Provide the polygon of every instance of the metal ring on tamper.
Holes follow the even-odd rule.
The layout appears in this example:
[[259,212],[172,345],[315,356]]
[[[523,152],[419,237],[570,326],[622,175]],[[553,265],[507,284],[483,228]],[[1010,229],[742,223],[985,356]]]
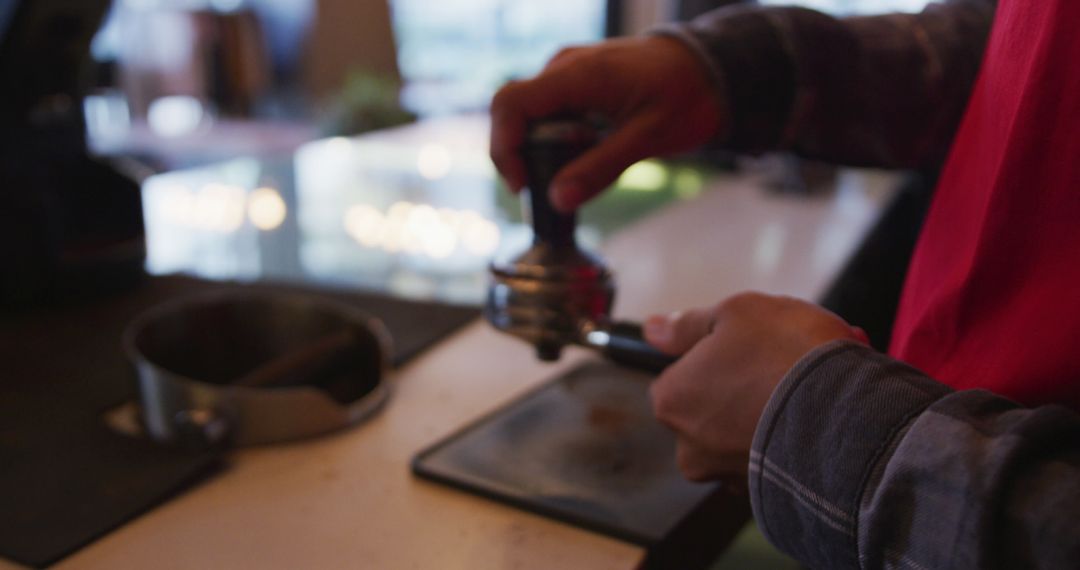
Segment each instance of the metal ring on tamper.
[[204,447],[227,443],[240,446],[293,440],[330,432],[358,423],[378,410],[390,395],[388,376],[391,348],[389,336],[381,322],[349,305],[298,293],[247,292],[206,293],[160,305],[139,316],[124,332],[123,346],[137,374],[143,432],[153,440]]

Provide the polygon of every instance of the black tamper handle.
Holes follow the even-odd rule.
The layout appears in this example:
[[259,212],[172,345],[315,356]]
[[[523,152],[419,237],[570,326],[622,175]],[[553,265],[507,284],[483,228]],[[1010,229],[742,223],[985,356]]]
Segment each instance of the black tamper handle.
[[606,347],[601,350],[606,357],[620,364],[633,368],[655,373],[660,373],[678,358],[664,353],[645,341],[641,325],[633,322],[622,321],[611,323],[606,330],[609,336]]
[[597,131],[586,120],[571,118],[558,118],[534,122],[530,125],[522,153],[526,169],[529,203],[528,216],[531,220],[535,236],[534,241],[556,249],[575,247],[576,213],[565,214],[554,210],[550,200],[550,185],[556,174],[567,164],[594,145],[597,139]]

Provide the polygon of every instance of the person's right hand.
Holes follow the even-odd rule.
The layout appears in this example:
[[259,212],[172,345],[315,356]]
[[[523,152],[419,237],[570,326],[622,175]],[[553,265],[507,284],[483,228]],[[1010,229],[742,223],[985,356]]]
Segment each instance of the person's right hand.
[[672,429],[677,437],[676,455],[679,468],[687,478],[697,481],[719,478],[744,482],[752,441],[758,422],[775,388],[795,363],[813,349],[834,340],[845,339],[868,344],[867,333],[821,307],[793,298],[755,293],[743,293],[731,297],[713,307],[689,310],[669,316],[653,316],[645,323],[645,338],[664,353],[682,356],[659,376],[650,389],[653,410],[658,420]]
[[529,80],[509,83],[496,94],[492,103],[491,157],[513,192],[525,186],[526,173],[520,152],[528,123],[533,120],[560,114],[600,114],[612,123],[613,131],[604,141],[563,168],[551,184],[551,202],[559,211],[570,212],[611,184],[627,167],[644,158],[687,150],[700,145],[717,135],[724,125],[720,101],[704,66],[690,50],[675,39],[662,36],[611,40],[591,46],[565,49],[554,57],[537,77]]

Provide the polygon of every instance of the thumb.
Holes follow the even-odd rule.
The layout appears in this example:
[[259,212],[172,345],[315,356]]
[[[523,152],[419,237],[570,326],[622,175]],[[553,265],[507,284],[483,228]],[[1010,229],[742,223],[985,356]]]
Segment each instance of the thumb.
[[713,325],[714,315],[713,309],[700,308],[664,315],[654,315],[648,318],[644,324],[643,331],[646,340],[666,354],[680,355],[688,351],[702,339],[710,333]]

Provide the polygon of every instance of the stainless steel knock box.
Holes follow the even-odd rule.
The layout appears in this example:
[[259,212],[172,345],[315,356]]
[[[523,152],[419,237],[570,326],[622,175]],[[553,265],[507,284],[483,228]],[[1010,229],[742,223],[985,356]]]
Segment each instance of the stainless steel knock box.
[[145,435],[157,441],[198,446],[260,444],[287,441],[322,434],[356,424],[376,412],[390,396],[388,377],[391,348],[390,338],[381,321],[346,304],[297,293],[219,292],[168,302],[143,313],[130,324],[123,338],[124,349],[135,368],[139,390],[141,425]]

